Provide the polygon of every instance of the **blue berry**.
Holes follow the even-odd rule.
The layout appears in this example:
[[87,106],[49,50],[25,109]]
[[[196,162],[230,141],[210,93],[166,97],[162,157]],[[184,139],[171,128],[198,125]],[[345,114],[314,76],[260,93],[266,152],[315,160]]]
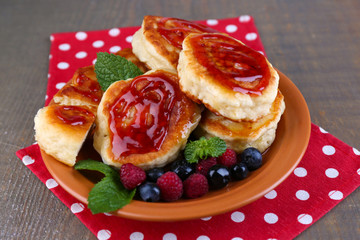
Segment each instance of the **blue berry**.
[[178,175],[182,181],[186,180],[191,174],[195,173],[195,164],[192,164],[188,162],[185,160],[177,160],[179,161],[175,161],[171,166],[170,170]]
[[142,200],[148,202],[158,202],[160,199],[160,190],[156,183],[150,182],[146,182],[138,187],[139,193]]
[[258,149],[251,147],[249,147],[242,152],[240,156],[241,160],[247,167],[250,171],[252,171],[258,169],[262,164],[262,155]]
[[148,170],[146,173],[147,179],[148,181],[156,183],[157,180],[160,176],[164,174],[164,169],[160,168],[155,168]]
[[221,165],[218,164],[211,167],[208,172],[208,177],[209,185],[214,189],[218,189],[222,188],[226,186],[230,180],[230,174],[228,168],[222,165]]
[[232,179],[237,180],[242,180],[246,178],[249,172],[249,171],[245,163],[241,162],[234,165],[230,168],[230,171]]

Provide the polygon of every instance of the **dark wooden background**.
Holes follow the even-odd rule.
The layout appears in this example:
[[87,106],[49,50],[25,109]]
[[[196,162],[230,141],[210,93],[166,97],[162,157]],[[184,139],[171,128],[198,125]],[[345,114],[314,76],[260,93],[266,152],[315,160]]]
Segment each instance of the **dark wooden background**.
[[[43,106],[47,80],[49,46],[49,35],[54,32],[106,29],[116,27],[140,25],[144,14],[178,17],[193,20],[234,17],[246,14],[254,16],[259,31],[270,61],[296,84],[304,96],[308,104],[313,122],[347,143],[359,149],[360,109],[360,0],[301,0],[264,0],[250,1],[228,0],[189,0],[173,1],[167,0],[145,1],[134,0],[90,1],[74,1],[70,0],[54,1],[44,0],[40,1],[28,0],[18,1],[0,0],[0,72],[1,76],[0,99],[0,150],[1,154],[0,181],[0,239],[97,239],[94,235],[30,172],[15,155],[16,151],[33,143],[33,118],[37,110]],[[360,193],[358,189],[296,239],[360,239]]]

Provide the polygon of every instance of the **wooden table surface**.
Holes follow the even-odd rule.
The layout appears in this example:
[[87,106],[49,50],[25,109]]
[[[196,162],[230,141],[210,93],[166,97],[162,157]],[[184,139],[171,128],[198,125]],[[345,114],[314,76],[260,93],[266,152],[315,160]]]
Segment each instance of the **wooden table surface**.
[[[114,27],[119,27],[140,25],[144,15],[170,16],[192,20],[235,17],[245,14],[253,15],[270,61],[296,84],[307,101],[313,123],[317,124],[353,147],[360,147],[360,5],[359,0],[304,0],[300,1],[276,0],[241,1],[237,0],[192,0],[172,1],[168,0],[144,1],[133,0],[91,1],[74,1],[70,0],[54,1],[44,0],[40,1],[28,0],[19,1],[3,0],[0,4],[0,44],[2,51],[0,59],[1,86],[0,91],[0,144],[1,160],[0,177],[1,181],[0,196],[0,239],[97,239],[74,215],[68,208],[47,189],[15,155],[15,151],[34,143],[33,119],[37,110],[43,106],[47,80],[49,47],[50,47],[49,35],[54,32],[107,29]],[[358,189],[326,215],[297,237],[297,239],[360,239],[360,191]]]

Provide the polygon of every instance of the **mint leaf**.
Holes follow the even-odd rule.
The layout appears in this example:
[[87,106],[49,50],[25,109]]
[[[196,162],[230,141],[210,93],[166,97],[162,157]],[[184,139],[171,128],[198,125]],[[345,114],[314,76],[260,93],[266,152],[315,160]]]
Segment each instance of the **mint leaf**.
[[189,142],[187,144],[184,151],[185,158],[188,162],[192,163],[196,163],[201,159],[205,159],[209,157],[217,157],[223,154],[226,150],[226,145],[225,141],[217,137],[213,137],[209,139],[204,138],[206,137],[201,137],[200,139],[195,141]]
[[91,170],[98,171],[104,174],[105,176],[101,181],[95,184],[95,185],[91,190],[88,197],[88,206],[93,214],[115,211],[130,203],[135,194],[135,189],[131,191],[125,189],[121,182],[119,173],[111,167],[101,162],[96,161],[94,160],[88,159],[81,161],[77,162],[74,167],[77,170]]
[[121,183],[119,178],[117,179],[113,177],[105,177],[93,187],[89,194],[88,199],[89,204],[87,205],[93,214],[108,212],[117,210],[130,203],[132,199],[135,194],[135,189],[131,191],[126,190]]
[[104,91],[114,82],[121,80],[125,80],[129,78],[133,78],[137,76],[144,74],[135,64],[120,56],[103,52],[99,52],[97,55],[97,59],[95,65],[95,72],[99,83],[103,91]]
[[102,173],[107,177],[116,176],[120,174],[115,170],[109,166],[101,162],[95,161],[96,160],[86,159],[88,160],[83,160],[76,163],[74,167],[77,170],[91,170],[98,171]]

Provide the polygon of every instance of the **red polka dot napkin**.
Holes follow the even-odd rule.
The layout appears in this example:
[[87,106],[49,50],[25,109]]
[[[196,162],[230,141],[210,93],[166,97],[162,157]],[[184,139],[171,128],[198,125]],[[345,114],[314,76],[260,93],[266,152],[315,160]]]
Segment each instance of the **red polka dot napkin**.
[[[37,144],[18,150],[17,155],[22,161],[57,197],[63,201],[78,218],[101,240],[112,239],[128,239],[132,240],[153,239],[173,240],[178,239],[195,239],[199,240],[220,239],[239,240],[244,239],[289,239],[293,238],[312,224],[357,188],[360,184],[360,152],[337,139],[318,126],[312,125],[311,136],[308,148],[301,162],[289,177],[277,187],[258,200],[248,205],[225,214],[195,220],[169,223],[136,221],[103,214],[92,215],[85,205],[78,201],[64,190],[52,177],[44,165]],[[46,105],[50,101],[54,94],[70,79],[77,68],[90,65],[96,61],[96,53],[102,51],[113,53],[123,48],[130,47],[133,34],[139,27],[129,27],[127,28],[115,28],[108,30],[85,32],[61,33],[50,35],[51,44]],[[256,50],[264,51],[252,17],[245,15],[237,18],[217,20],[211,19],[200,22],[221,31],[226,32],[240,40]]]

